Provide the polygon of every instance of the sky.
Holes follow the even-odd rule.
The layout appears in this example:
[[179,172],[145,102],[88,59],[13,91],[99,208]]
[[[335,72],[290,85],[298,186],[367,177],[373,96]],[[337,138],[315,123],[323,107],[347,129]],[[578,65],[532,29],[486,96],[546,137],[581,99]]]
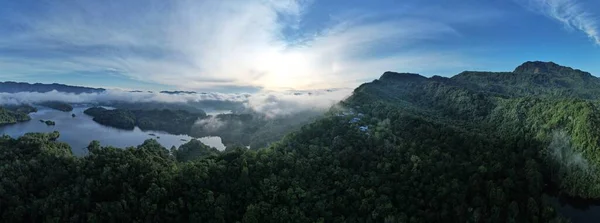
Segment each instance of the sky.
[[429,76],[451,76],[465,70],[510,71],[525,61],[551,61],[600,75],[600,0],[372,0],[175,0],[171,1],[157,0],[18,0],[0,0],[0,80],[68,84],[121,89],[210,91],[230,93],[267,91],[352,88],[377,78],[385,71],[411,72]]

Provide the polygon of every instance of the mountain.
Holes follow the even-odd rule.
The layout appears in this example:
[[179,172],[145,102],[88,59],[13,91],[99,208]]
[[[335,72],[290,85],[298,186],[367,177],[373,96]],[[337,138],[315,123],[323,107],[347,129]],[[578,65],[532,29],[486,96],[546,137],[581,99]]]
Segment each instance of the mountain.
[[[555,194],[592,199],[600,199],[600,180],[596,171],[600,162],[600,116],[598,110],[597,78],[580,71],[550,63],[528,62],[511,72],[465,72],[450,78],[436,76],[428,78],[417,74],[386,72],[378,80],[357,87],[351,96],[330,109],[326,116],[302,127],[266,148],[255,150],[229,146],[225,151],[216,151],[194,140],[177,149],[168,150],[152,139],[138,146],[122,149],[101,146],[99,141],[90,143],[87,157],[73,157],[67,144],[57,141],[58,133],[28,134],[18,139],[0,137],[0,175],[4,179],[0,184],[0,214],[5,221],[108,221],[205,222],[565,222],[548,197]],[[242,122],[242,117],[223,117]]]
[[594,99],[600,99],[600,80],[589,73],[567,67],[561,66],[551,62],[527,62],[517,67],[513,72],[477,72],[467,71],[455,76],[451,78],[452,82],[472,90],[482,92],[497,94],[501,96],[511,97],[526,96],[551,97]]
[[8,81],[6,82],[0,82],[0,92],[8,93],[27,92],[38,92],[42,93],[49,92],[55,90],[59,92],[72,93],[80,94],[81,93],[98,93],[106,90],[102,88],[93,88],[77,86],[73,86],[55,83],[51,84],[44,84],[38,83],[32,84],[21,82],[12,82]]
[[[362,112],[373,114],[383,120],[390,119],[392,123],[400,121],[390,118],[391,113],[403,116],[417,117],[433,124],[456,128],[464,131],[482,133],[495,140],[507,140],[513,137],[524,137],[539,145],[532,153],[539,153],[530,157],[538,162],[544,177],[559,185],[563,192],[569,195],[594,199],[600,198],[600,175],[596,174],[600,164],[600,110],[598,101],[600,97],[600,80],[589,73],[548,62],[527,62],[510,72],[497,73],[487,72],[465,72],[450,78],[437,77],[427,78],[412,74],[386,73],[377,81],[360,86],[349,99],[344,102],[348,107],[359,107]],[[409,128],[404,131],[415,131]]]
[[167,94],[197,94],[197,92],[193,91],[160,91],[160,93]]

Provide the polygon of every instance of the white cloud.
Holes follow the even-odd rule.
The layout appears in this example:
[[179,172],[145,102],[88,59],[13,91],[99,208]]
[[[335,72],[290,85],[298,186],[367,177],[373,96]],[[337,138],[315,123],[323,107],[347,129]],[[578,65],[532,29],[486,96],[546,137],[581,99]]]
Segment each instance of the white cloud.
[[264,114],[268,117],[272,117],[286,115],[290,115],[299,112],[309,110],[324,111],[333,105],[349,96],[353,89],[340,89],[325,91],[293,92],[264,92],[252,95],[245,104],[248,107],[253,109],[253,110]]
[[599,18],[591,13],[581,1],[577,0],[516,0],[517,2],[534,11],[539,12],[564,24],[567,28],[580,30],[586,34],[595,44],[600,45],[600,34],[597,19]]
[[[33,104],[46,101],[60,101],[70,103],[96,103],[119,102],[156,102],[179,103],[206,101],[225,101],[238,102],[243,104],[248,108],[254,111],[265,114],[268,117],[274,117],[284,115],[289,115],[309,110],[318,111],[324,111],[330,107],[351,94],[351,89],[336,89],[332,90],[296,91],[265,91],[252,94],[201,93],[193,94],[168,94],[153,92],[132,92],[116,90],[110,90],[100,93],[86,93],[76,94],[53,91],[44,93],[32,92],[4,93],[0,93],[0,105],[7,104]],[[209,125],[216,128],[218,125]]]
[[214,116],[209,117],[211,118],[201,119],[197,120],[195,123],[196,126],[200,126],[203,130],[209,133],[214,133],[220,130],[226,123],[225,123]]
[[[413,18],[394,19],[346,18],[337,23],[320,29],[315,33],[304,33],[301,42],[285,39],[284,30],[298,26],[308,8],[308,1],[293,0],[167,1],[156,0],[130,3],[121,1],[85,1],[47,1],[48,10],[33,16],[24,16],[14,21],[28,28],[22,32],[0,39],[0,48],[10,48],[25,54],[51,54],[46,57],[33,57],[15,58],[0,55],[0,64],[7,63],[13,64],[8,71],[25,75],[29,73],[48,73],[52,74],[86,72],[103,72],[109,70],[136,80],[174,86],[183,89],[199,89],[226,86],[253,86],[270,90],[283,89],[320,89],[338,87],[353,87],[367,77],[375,77],[384,71],[405,67],[404,61],[439,66],[429,52],[408,52],[405,47],[413,44],[455,36],[457,32],[445,23]],[[400,53],[374,54],[379,50],[393,50]],[[460,57],[453,55],[452,60],[459,61]]]
[[1,93],[0,94],[0,105],[5,104],[29,104],[47,101],[60,101],[70,103],[98,103],[115,101],[128,102],[158,102],[179,103],[203,101],[209,100],[220,101],[225,101],[244,102],[248,100],[249,94],[235,94],[215,93],[193,94],[171,94],[143,92],[131,92],[116,90],[110,90],[100,93],[83,93],[79,94],[59,92],[55,90],[54,91],[42,93],[36,92]]

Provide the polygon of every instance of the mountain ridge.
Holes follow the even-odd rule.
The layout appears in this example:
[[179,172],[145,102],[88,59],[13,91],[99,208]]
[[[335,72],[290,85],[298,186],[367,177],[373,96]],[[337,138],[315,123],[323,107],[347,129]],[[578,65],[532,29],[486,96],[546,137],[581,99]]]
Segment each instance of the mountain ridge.
[[[153,140],[147,140],[141,146],[122,149],[101,146],[97,141],[90,143],[87,157],[73,157],[68,146],[55,140],[60,134],[28,134],[18,139],[0,138],[0,174],[6,178],[0,197],[10,202],[0,206],[0,215],[9,221],[55,219],[59,221],[141,221],[150,219],[161,222],[511,222],[567,222],[557,212],[558,208],[547,195],[550,187],[557,188],[556,194],[600,200],[600,175],[596,173],[600,165],[600,104],[594,90],[583,91],[585,86],[575,76],[513,73],[468,73],[452,78],[434,77],[428,78],[415,74],[387,72],[380,79],[360,85],[351,96],[332,107],[324,117],[302,127],[279,141],[259,150],[231,147],[222,152],[213,150],[196,141],[170,151]],[[571,91],[565,91],[570,85],[580,87]],[[36,186],[24,190],[23,184]]]
[[75,86],[55,83],[49,84],[36,83],[32,84],[25,82],[4,81],[6,82],[0,82],[0,92],[8,93],[27,92],[33,92],[46,93],[55,90],[60,92],[73,93],[79,94],[80,93],[98,93],[103,92],[107,89],[101,88],[94,88],[79,86]]

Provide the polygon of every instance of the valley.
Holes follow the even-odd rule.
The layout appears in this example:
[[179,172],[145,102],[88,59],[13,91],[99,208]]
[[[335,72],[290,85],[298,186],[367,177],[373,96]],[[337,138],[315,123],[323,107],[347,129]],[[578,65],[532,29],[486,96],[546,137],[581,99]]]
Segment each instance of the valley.
[[[119,149],[95,141],[86,145],[87,155],[75,157],[69,145],[60,142],[63,133],[27,134],[3,138],[0,146],[5,176],[29,176],[22,181],[34,181],[44,175],[47,183],[36,189],[22,191],[14,184],[6,184],[5,195],[24,197],[31,193],[47,192],[30,200],[12,200],[0,209],[4,219],[21,219],[17,208],[37,203],[52,204],[70,216],[91,217],[103,221],[114,219],[141,219],[137,211],[158,221],[292,222],[361,222],[365,221],[386,222],[562,222],[581,214],[569,206],[561,207],[553,196],[599,200],[598,148],[600,135],[596,127],[600,122],[598,113],[600,80],[586,72],[546,62],[526,62],[510,73],[465,72],[450,78],[436,76],[428,78],[417,74],[386,72],[379,79],[356,88],[351,96],[330,109],[323,117],[302,115],[296,123],[291,116],[280,119],[263,119],[258,114],[240,113],[209,115],[179,110],[141,110],[93,108],[75,110],[93,116],[94,122],[127,129],[157,130],[194,136],[219,135],[227,147],[223,150],[204,145],[201,140],[179,141],[179,146],[164,145],[163,137],[143,141],[139,146]],[[28,214],[26,218],[35,219],[51,216],[61,219],[67,217],[36,205],[39,215]],[[42,160],[45,164],[32,164],[26,169],[19,169],[20,162],[9,157],[21,157],[21,161]],[[256,144],[258,138],[268,140],[248,149],[247,144]],[[126,188],[115,188],[113,182],[125,183]],[[281,123],[291,123],[288,128],[278,129]],[[58,191],[71,191],[69,198]],[[108,168],[113,171],[103,173],[98,171]],[[78,118],[86,115],[75,112]],[[68,205],[77,202],[77,208]]]

